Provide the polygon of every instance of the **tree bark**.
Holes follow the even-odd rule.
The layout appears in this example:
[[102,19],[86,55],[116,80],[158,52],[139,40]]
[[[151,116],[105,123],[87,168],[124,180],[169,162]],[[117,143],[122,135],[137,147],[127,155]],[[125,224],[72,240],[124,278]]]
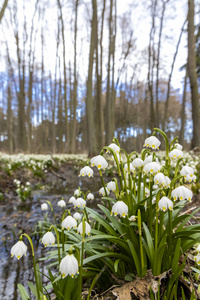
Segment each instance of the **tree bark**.
[[191,146],[192,148],[196,147],[200,147],[200,119],[199,100],[198,87],[197,83],[196,64],[196,57],[195,44],[195,40],[194,29],[195,31],[194,22],[194,0],[188,0],[188,74],[190,82],[191,91],[192,109],[193,130],[193,134]]

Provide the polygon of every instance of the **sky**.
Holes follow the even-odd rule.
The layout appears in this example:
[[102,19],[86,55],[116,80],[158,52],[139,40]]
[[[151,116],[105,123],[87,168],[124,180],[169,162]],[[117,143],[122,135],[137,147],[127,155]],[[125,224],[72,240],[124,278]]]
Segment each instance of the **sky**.
[[[133,34],[136,40],[135,42],[136,50],[129,56],[127,61],[131,65],[138,64],[137,75],[140,80],[146,80],[147,76],[147,58],[143,51],[148,48],[149,38],[149,33],[151,24],[150,11],[147,7],[152,0],[117,0],[117,10],[119,18],[125,13],[129,13],[127,16],[127,21],[130,29],[133,30]],[[174,54],[182,25],[186,17],[187,9],[187,0],[170,0],[166,7],[166,12],[163,31],[161,54],[161,62],[162,70],[159,75],[168,78]],[[49,29],[45,33],[45,63],[54,73],[55,67],[54,59],[56,54],[56,33],[57,11],[56,0],[48,0],[45,6],[45,17],[38,20],[37,15],[35,19],[38,30],[36,37],[36,57],[41,58],[41,42],[40,29],[43,25]],[[90,26],[89,21],[91,17],[91,0],[85,0],[84,3],[80,0],[81,2],[78,13],[78,31],[77,54],[78,61],[77,66],[78,71],[84,82],[87,76],[88,68],[89,45],[90,35]],[[180,67],[186,62],[187,52],[186,46],[187,44],[187,37],[185,32],[182,38],[176,62],[172,79],[172,85],[176,88],[182,89],[183,84],[184,72],[180,72]],[[66,37],[66,48],[67,56],[73,66],[73,42],[74,38],[71,29],[71,19],[73,15],[71,7],[69,5],[67,14],[64,14],[65,24],[67,32]],[[10,47],[10,52],[13,57],[16,57],[15,42],[13,36],[13,30],[11,26],[5,27],[5,20],[0,24],[4,27],[0,29],[0,40],[4,41],[5,36]],[[116,71],[121,64],[122,38],[120,28],[118,28],[117,37]],[[26,16],[28,27],[30,28],[32,18],[34,10],[34,0],[26,1]],[[17,0],[19,11],[18,15],[19,19],[23,20],[23,15],[22,11],[23,5],[23,0]],[[108,38],[108,31],[105,25],[104,36],[104,48],[106,49]],[[7,9],[5,17],[9,21],[9,13]],[[132,71],[131,66],[128,70],[131,77]],[[105,62],[104,73],[106,75],[106,60]],[[13,0],[9,0],[9,5],[12,5]],[[60,55],[62,52],[62,46],[60,46]],[[40,0],[40,7],[44,1]],[[158,18],[156,25],[159,26]],[[100,5],[103,2],[98,0]],[[0,4],[4,1],[0,0]],[[3,59],[0,56],[0,61]],[[101,6],[99,11],[101,13]],[[1,67],[4,65],[1,63]]]

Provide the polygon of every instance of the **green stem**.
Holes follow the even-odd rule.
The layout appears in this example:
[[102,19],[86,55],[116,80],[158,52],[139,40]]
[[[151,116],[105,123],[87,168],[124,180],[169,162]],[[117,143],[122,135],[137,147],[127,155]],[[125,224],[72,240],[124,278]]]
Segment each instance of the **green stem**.
[[51,225],[50,229],[53,228],[56,234],[57,241],[58,251],[58,259],[59,265],[61,261],[60,250],[60,244],[59,233],[57,229],[54,225]]
[[152,195],[153,187],[152,189],[153,183],[153,179],[151,174],[150,176],[150,184],[149,182],[150,187],[150,191],[149,204],[149,229],[151,236],[152,234],[152,214],[153,216],[152,211]]
[[80,300],[81,299],[82,287],[82,274],[83,264],[84,248],[85,231],[85,220],[83,217],[82,221],[83,231],[82,240],[81,249],[80,264],[79,280],[79,291],[77,295],[77,300]]
[[36,266],[35,257],[33,244],[31,239],[28,234],[25,233],[20,236],[21,240],[23,235],[24,236],[28,239],[28,240],[30,244],[32,252],[33,265],[34,269],[34,273],[36,285],[37,296],[38,300],[40,300],[40,293],[38,281],[37,271]]
[[158,242],[158,219],[159,209],[158,204],[160,197],[160,190],[159,190],[156,196],[156,216],[155,231],[155,251],[157,250]]
[[140,249],[141,265],[142,272],[141,276],[145,275],[144,274],[144,257],[143,248],[142,239],[142,235],[141,220],[141,213],[139,209],[138,211],[138,225],[139,237]]
[[139,203],[141,199],[140,200],[141,188],[141,172],[139,169],[138,176],[138,203]]
[[49,205],[51,209],[52,214],[54,219],[55,224],[56,224],[56,220],[54,212],[52,205],[50,201],[46,201]]

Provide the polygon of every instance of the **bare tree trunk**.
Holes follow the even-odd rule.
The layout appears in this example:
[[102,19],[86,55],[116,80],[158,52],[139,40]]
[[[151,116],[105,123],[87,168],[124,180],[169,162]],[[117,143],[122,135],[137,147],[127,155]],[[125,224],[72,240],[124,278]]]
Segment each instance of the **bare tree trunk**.
[[183,24],[176,47],[171,68],[171,73],[170,71],[168,82],[167,93],[165,103],[164,116],[162,124],[162,128],[165,132],[165,125],[167,121],[167,117],[168,111],[169,102],[170,94],[171,80],[173,73],[175,63],[179,48],[180,42],[181,42],[182,34],[183,34],[185,25],[187,21],[187,19],[186,19]]
[[11,105],[12,99],[11,92],[11,88],[9,82],[8,85],[8,96],[7,101],[8,99],[7,116],[7,123],[8,139],[8,146],[9,154],[12,154],[13,152],[13,119]]
[[95,132],[94,111],[93,102],[93,97],[92,93],[93,89],[93,82],[92,78],[93,70],[93,62],[94,56],[95,40],[97,21],[97,14],[96,16],[97,8],[96,10],[97,5],[96,0],[92,0],[93,13],[92,22],[91,34],[90,45],[89,64],[88,71],[87,87],[86,108],[87,127],[87,131],[88,135],[87,134],[89,152],[88,155],[91,156],[95,155],[97,151],[96,139]]
[[3,17],[4,13],[8,3],[8,0],[4,0],[3,6],[2,7],[0,11],[0,24]]
[[188,0],[188,74],[190,81],[191,92],[192,108],[193,131],[192,143],[191,144],[192,148],[196,147],[200,147],[200,118],[199,99],[196,69],[196,54],[195,50],[194,19],[194,0]]
[[186,95],[187,84],[188,72],[187,66],[186,64],[186,69],[184,82],[184,86],[182,102],[182,106],[180,118],[181,120],[181,127],[179,135],[179,142],[182,146],[184,144],[184,140],[185,126],[186,117],[185,112]]
[[72,111],[73,119],[72,124],[71,141],[71,152],[74,153],[76,152],[76,134],[77,120],[76,116],[77,102],[77,24],[78,8],[79,0],[76,0],[75,7],[75,14],[74,33],[74,77],[73,96],[73,113]]

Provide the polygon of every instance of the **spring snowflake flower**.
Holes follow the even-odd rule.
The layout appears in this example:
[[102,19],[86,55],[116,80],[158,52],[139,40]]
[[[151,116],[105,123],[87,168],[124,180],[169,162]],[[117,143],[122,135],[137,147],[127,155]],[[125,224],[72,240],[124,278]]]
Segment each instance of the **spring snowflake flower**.
[[159,164],[155,162],[150,162],[152,163],[148,163],[144,166],[144,170],[143,168],[145,174],[149,174],[148,173],[155,175],[159,172],[162,166]]
[[76,201],[76,199],[73,195],[71,198],[70,196],[69,203],[74,204],[74,201]]
[[194,170],[193,168],[188,166],[184,166],[181,170],[180,173],[183,177],[184,175],[184,181],[189,182],[189,183],[193,181],[196,182],[196,176],[194,174]]
[[75,214],[74,212],[73,218],[76,220],[81,220],[82,216],[80,213],[76,212]]
[[[109,195],[110,193],[107,187],[104,188],[104,187],[100,188],[99,193],[100,195],[105,196],[107,191],[107,195]],[[106,191],[105,191],[106,190]]]
[[164,197],[161,198],[158,203],[159,209],[165,211],[168,209],[171,210],[173,210],[173,202],[168,198],[164,196]]
[[59,207],[65,207],[66,205],[65,201],[62,199],[58,201],[57,204]]
[[[130,168],[129,166],[130,172],[134,173],[135,172],[135,168],[133,166],[131,162],[130,164]],[[128,163],[124,164],[124,170],[127,171],[128,171],[128,164],[126,164]]]
[[46,247],[50,245],[54,245],[55,243],[55,237],[52,232],[48,231],[50,232],[45,233],[42,239],[42,244]]
[[194,256],[194,260],[197,264],[199,267],[200,263],[200,255],[199,254],[196,256]]
[[144,161],[143,160],[139,158],[135,158],[132,162],[133,167],[135,168],[139,168],[143,167],[144,163]]
[[183,149],[183,146],[178,143],[175,143],[174,145],[176,149],[181,150]]
[[136,217],[137,216],[133,215],[128,218],[129,220],[130,221],[134,221],[132,222],[136,221]]
[[168,188],[170,186],[170,182],[171,182],[169,178],[170,177],[165,176],[164,174],[159,172],[159,173],[156,174],[154,178],[154,183],[157,185],[161,187],[161,186],[165,188]]
[[116,154],[119,154],[120,150],[120,147],[114,143],[111,143],[108,147],[112,149]]
[[179,198],[181,200],[189,200],[187,201],[191,202],[193,194],[191,190],[190,190],[184,186],[180,186],[176,188],[172,191],[172,194],[171,194],[175,201]]
[[18,241],[11,249],[11,257],[15,256],[18,260],[24,255],[26,256],[27,248],[27,247],[24,243],[23,241]]
[[63,221],[61,225],[63,230],[64,228],[68,230],[70,230],[72,228],[76,228],[77,226],[77,221],[71,216],[67,216]]
[[80,208],[84,208],[86,205],[86,201],[82,198],[78,198],[73,202],[74,208],[76,207]]
[[84,176],[82,177],[87,176],[90,177],[88,178],[93,177],[93,175],[94,171],[88,166],[86,166],[80,170],[80,172],[79,176]]
[[47,203],[43,203],[41,206],[41,210],[44,211],[48,210],[48,206]]
[[104,157],[101,155],[100,155],[93,157],[91,160],[91,165],[92,167],[95,166],[99,169],[101,169],[105,170],[107,168],[108,164]]
[[74,191],[74,195],[78,197],[80,195],[80,191],[81,190],[77,189]]
[[172,149],[174,150],[170,151],[169,156],[172,160],[174,159],[178,159],[183,157],[183,152],[182,151],[177,149]]
[[107,187],[108,191],[112,191],[115,192],[116,190],[116,185],[115,181],[111,181],[107,183]]
[[123,217],[124,219],[127,214],[128,216],[128,206],[122,201],[118,201],[113,205],[111,213],[112,216],[114,214],[115,216],[119,215]]
[[94,200],[94,195],[92,193],[88,193],[87,196],[87,200]]
[[60,270],[62,277],[63,278],[64,278],[69,275],[73,278],[75,275],[79,273],[78,270],[78,262],[76,258],[75,258],[73,254],[67,254],[61,261],[60,266]]
[[[91,227],[87,221],[84,222],[85,224],[85,233],[86,235],[90,235],[91,231]],[[82,222],[81,222],[78,227],[78,234],[79,232],[82,236],[83,234],[83,222]]]
[[155,150],[156,149],[158,150],[161,143],[155,136],[152,136],[148,137],[145,141],[143,146],[146,147],[147,147],[151,148]]

